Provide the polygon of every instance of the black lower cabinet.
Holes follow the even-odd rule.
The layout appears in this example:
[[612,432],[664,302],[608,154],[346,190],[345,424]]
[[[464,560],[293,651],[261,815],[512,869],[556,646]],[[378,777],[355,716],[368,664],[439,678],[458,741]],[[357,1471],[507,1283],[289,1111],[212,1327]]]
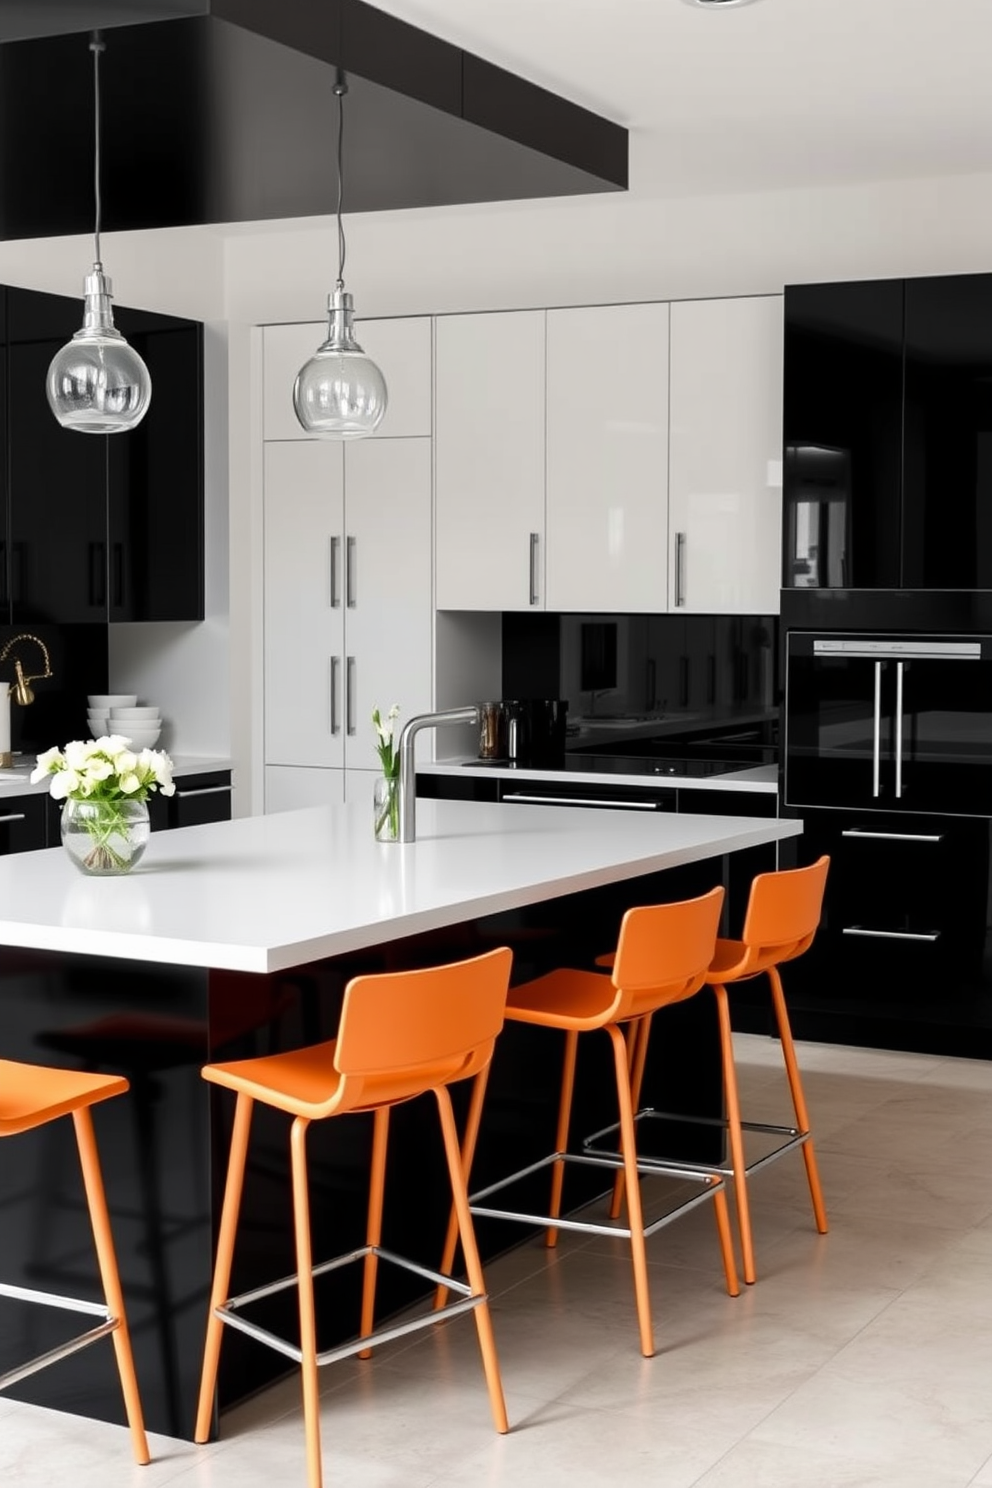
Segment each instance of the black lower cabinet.
[[46,847],[46,796],[34,794],[20,797],[9,797],[0,799],[0,855]]
[[990,911],[991,822],[987,819],[889,816],[872,812],[806,811],[802,836],[782,844],[783,865],[812,862],[825,852],[831,859],[823,917],[813,948],[782,971],[796,1037],[869,1046],[992,1058],[992,915]]

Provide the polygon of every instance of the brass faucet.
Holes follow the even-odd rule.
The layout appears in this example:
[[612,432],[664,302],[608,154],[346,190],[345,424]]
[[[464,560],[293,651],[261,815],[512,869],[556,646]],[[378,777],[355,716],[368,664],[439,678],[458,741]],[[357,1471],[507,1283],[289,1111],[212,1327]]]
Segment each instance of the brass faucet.
[[33,641],[40,649],[44,663],[44,672],[25,675],[20,658],[14,657],[15,681],[8,688],[9,694],[19,706],[26,706],[34,701],[35,695],[29,684],[33,681],[52,677],[49,653],[44,643],[35,634],[23,633],[11,638],[0,652],[0,665],[6,660],[12,649],[19,641]]

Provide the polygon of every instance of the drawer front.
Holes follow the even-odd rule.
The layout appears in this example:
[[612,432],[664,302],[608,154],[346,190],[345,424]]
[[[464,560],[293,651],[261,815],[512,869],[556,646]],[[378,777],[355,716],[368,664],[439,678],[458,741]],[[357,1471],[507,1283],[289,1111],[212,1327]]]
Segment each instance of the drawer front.
[[[48,799],[47,794],[0,799],[0,854],[27,851],[46,847],[46,810]],[[58,841],[58,835],[53,840]]]
[[168,798],[155,793],[148,798],[152,830],[164,830],[219,821],[230,820],[232,813],[232,784],[230,771],[220,771],[175,778],[175,794]]

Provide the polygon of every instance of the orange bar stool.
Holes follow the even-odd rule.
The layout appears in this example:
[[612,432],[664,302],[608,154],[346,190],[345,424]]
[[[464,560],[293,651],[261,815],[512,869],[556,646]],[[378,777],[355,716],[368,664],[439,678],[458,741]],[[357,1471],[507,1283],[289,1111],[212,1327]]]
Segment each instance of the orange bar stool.
[[144,1466],[150,1459],[110,1223],[90,1110],[92,1105],[128,1091],[128,1081],[122,1077],[92,1074],[0,1059],[0,1138],[16,1135],[44,1125],[66,1115],[72,1115],[105,1304],[0,1283],[0,1296],[99,1317],[99,1325],[0,1376],[0,1391],[108,1335],[112,1337],[135,1460]]
[[[748,1175],[799,1146],[802,1151],[817,1231],[826,1234],[828,1225],[806,1103],[778,966],[803,954],[812,944],[819,923],[830,858],[824,855],[810,866],[757,875],[753,880],[741,940],[718,939],[715,957],[705,979],[716,995],[719,1020],[729,1144],[741,1241],[743,1275],[747,1283],[754,1283],[756,1276],[748,1197]],[[795,1114],[795,1127],[742,1120],[732,1039],[728,987],[762,974],[768,976],[785,1069]],[[783,1138],[774,1150],[748,1164],[745,1156],[743,1132],[747,1131]]]
[[[565,1032],[565,1048],[555,1152],[470,1196],[473,1215],[514,1220],[548,1228],[547,1245],[554,1246],[559,1228],[624,1237],[630,1239],[641,1350],[646,1358],[655,1353],[645,1240],[657,1230],[705,1200],[713,1199],[727,1289],[731,1295],[739,1294],[723,1177],[685,1164],[669,1164],[637,1156],[632,1079],[640,1032],[658,1009],[693,996],[701,988],[713,957],[724,892],[719,886],[702,897],[686,901],[630,909],[624,914],[611,976],[593,971],[561,968],[509,991],[506,1018]],[[568,1152],[572,1100],[579,1033],[603,1028],[612,1042],[620,1122],[620,1153]],[[598,1166],[625,1174],[628,1212],[627,1228],[560,1217],[564,1171],[567,1162]],[[490,1196],[545,1166],[552,1168],[550,1214],[541,1216],[492,1206]],[[669,1175],[698,1184],[700,1191],[649,1225],[645,1226],[638,1174]],[[478,1130],[479,1112],[470,1108],[465,1140],[465,1168],[469,1171]],[[457,1240],[453,1215],[441,1267],[450,1271]],[[441,1288],[435,1301],[440,1305],[446,1293]]]
[[[223,1325],[232,1325],[301,1365],[309,1488],[322,1488],[317,1368],[356,1353],[366,1358],[374,1345],[438,1322],[438,1311],[373,1330],[376,1278],[380,1258],[457,1293],[458,1299],[443,1310],[447,1316],[474,1310],[492,1412],[497,1432],[509,1430],[481,1263],[474,1234],[458,1137],[448,1085],[473,1077],[472,1109],[480,1106],[496,1037],[502,1027],[513,953],[503,947],[470,959],[433,968],[358,976],[346,987],[337,1039],[296,1051],[207,1066],[203,1078],[236,1092],[237,1101],[211,1297],[195,1439],[205,1443],[210,1431]],[[467,1286],[386,1250],[380,1245],[390,1108],[429,1091],[436,1096],[456,1218],[469,1278]],[[253,1106],[256,1101],[292,1116],[290,1143],[297,1273],[234,1298],[227,1298]],[[312,1121],[355,1112],[372,1112],[374,1121],[370,1191],[365,1246],[314,1266],[311,1249],[306,1150],[306,1133]],[[358,1260],[364,1262],[360,1337],[330,1350],[317,1353],[313,1278]],[[301,1339],[298,1347],[241,1315],[244,1305],[290,1286],[298,1288]]]

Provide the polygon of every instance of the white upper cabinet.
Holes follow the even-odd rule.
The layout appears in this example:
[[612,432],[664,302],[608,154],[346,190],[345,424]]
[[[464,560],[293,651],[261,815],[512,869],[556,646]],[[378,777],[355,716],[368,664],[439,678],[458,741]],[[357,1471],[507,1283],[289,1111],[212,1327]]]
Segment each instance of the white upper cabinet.
[[545,494],[545,311],[444,316],[437,320],[435,350],[435,421],[436,603],[440,610],[525,610],[545,608],[544,562]]
[[669,521],[669,608],[694,612],[774,614],[779,610],[781,565],[783,297],[765,297],[677,302],[671,306]]
[[[431,435],[431,322],[429,316],[397,319],[356,321],[355,332],[361,347],[378,365],[387,382],[388,401],[386,412],[374,438],[394,438]],[[309,437],[296,419],[291,396],[298,371],[327,337],[327,319],[323,321],[266,326],[263,333],[264,440],[301,440]]]
[[546,552],[547,608],[556,611],[659,612],[667,606],[669,305],[665,302],[549,311],[547,317],[547,469]]

